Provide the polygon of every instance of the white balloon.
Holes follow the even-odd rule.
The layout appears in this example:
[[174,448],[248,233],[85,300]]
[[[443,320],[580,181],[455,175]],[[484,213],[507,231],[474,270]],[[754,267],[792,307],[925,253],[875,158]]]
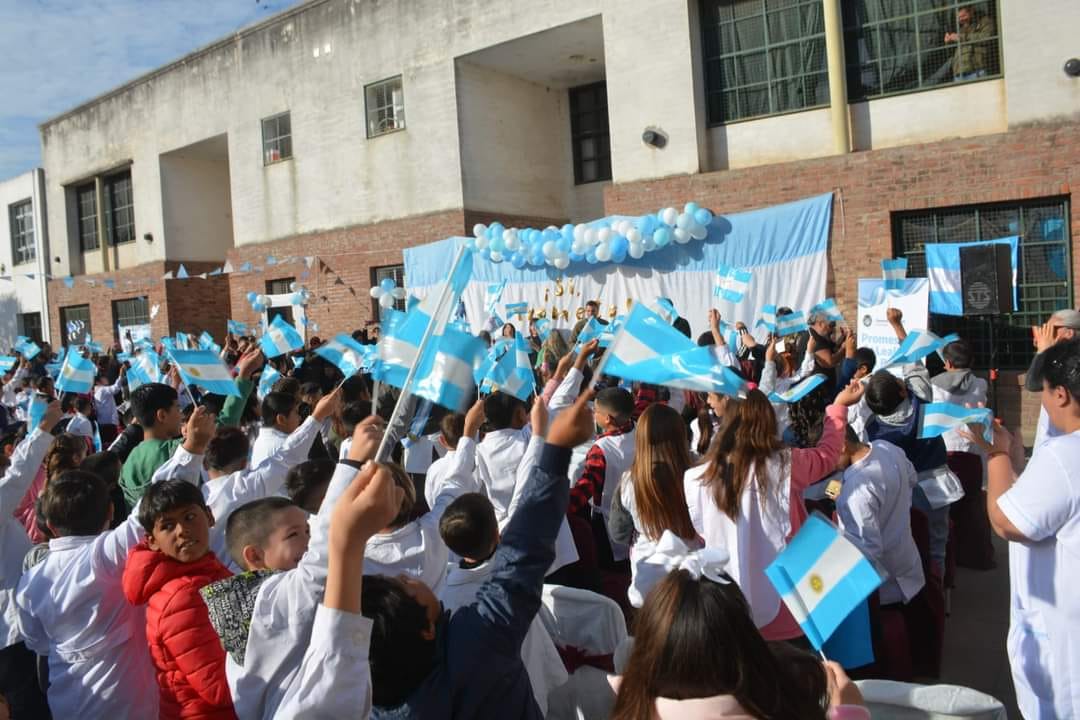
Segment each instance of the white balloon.
[[519,247],[519,239],[516,229],[510,229],[504,233],[503,238],[506,249],[510,251],[516,251]]
[[561,270],[565,269],[569,266],[570,262],[569,258],[566,256],[560,256],[554,259],[554,263],[555,267]]
[[298,284],[294,281],[294,282],[290,283],[289,288],[290,292],[297,292],[298,288]]
[[642,240],[642,245],[646,252],[650,252],[656,249],[656,245],[654,240],[651,234],[646,236]]
[[664,223],[670,226],[674,226],[677,221],[678,213],[676,209],[671,207],[668,207],[663,210],[661,214],[661,218]]
[[486,225],[482,223],[478,223],[474,225],[473,231],[474,237],[478,238],[484,237],[487,229]]
[[598,234],[596,229],[592,228],[587,228],[584,234],[584,239],[588,247],[591,247],[596,245],[598,241]]
[[[379,298],[382,294],[382,288],[376,284],[375,286],[371,287],[369,293],[372,298]],[[256,298],[256,302],[258,302],[258,298]]]
[[691,215],[684,212],[679,215],[676,221],[676,226],[689,232],[690,227],[694,221]]
[[398,300],[404,300],[408,295],[407,290],[403,288],[397,287],[390,293],[394,298]]
[[259,300],[260,303],[267,307],[270,307],[272,303],[268,295],[262,294],[264,295],[260,295]]
[[701,240],[705,238],[708,232],[706,227],[697,223],[695,223],[689,230],[691,237],[697,240]]
[[689,242],[691,238],[690,234],[686,230],[679,228],[675,228],[672,232],[675,242],[681,244],[685,244]]
[[598,244],[605,244],[611,239],[612,235],[610,228],[602,228],[597,232]]
[[495,251],[490,254],[490,258],[492,262],[499,263],[503,261],[503,257],[502,253]]
[[482,250],[488,247],[489,243],[487,236],[480,236],[476,238],[476,246],[478,250]]
[[627,239],[631,244],[636,243],[642,243],[642,236],[639,230],[635,227],[631,227],[625,234]]
[[542,247],[542,252],[546,259],[553,259],[558,253],[557,247],[554,241],[549,240],[544,243]]
[[382,308],[387,309],[392,308],[395,302],[394,296],[390,293],[387,293],[382,295],[379,299],[379,304]]
[[644,244],[631,242],[629,246],[628,253],[633,259],[641,259],[645,253]]
[[598,260],[605,263],[611,259],[611,249],[609,245],[604,242],[596,247],[595,253]]
[[574,226],[573,234],[574,242],[583,242],[585,238],[585,235],[587,228],[584,224],[578,224]]

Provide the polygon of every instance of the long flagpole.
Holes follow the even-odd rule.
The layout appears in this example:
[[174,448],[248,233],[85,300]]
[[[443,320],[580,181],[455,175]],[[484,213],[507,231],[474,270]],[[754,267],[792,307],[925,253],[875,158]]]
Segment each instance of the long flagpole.
[[465,255],[466,247],[464,243],[459,249],[433,312],[431,319],[425,330],[417,350],[416,359],[409,370],[393,411],[387,425],[387,430],[384,434],[375,457],[376,462],[385,462],[398,438],[393,438],[395,425],[401,421],[401,416],[409,404],[408,400],[411,395],[410,389],[415,377],[419,364],[422,359],[434,333],[434,329],[453,291],[451,280],[454,276]]

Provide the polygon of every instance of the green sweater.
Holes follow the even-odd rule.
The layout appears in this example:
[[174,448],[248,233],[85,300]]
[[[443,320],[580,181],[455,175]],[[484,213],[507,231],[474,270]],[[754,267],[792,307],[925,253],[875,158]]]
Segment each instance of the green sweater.
[[[169,460],[182,442],[182,437],[167,440],[153,439],[144,440],[132,450],[122,468],[120,482],[128,508],[133,508],[145,491],[156,471]],[[234,426],[239,423],[248,398],[253,388],[253,384],[250,380],[238,379],[237,384],[240,391],[240,397],[228,396],[216,421],[219,427]]]

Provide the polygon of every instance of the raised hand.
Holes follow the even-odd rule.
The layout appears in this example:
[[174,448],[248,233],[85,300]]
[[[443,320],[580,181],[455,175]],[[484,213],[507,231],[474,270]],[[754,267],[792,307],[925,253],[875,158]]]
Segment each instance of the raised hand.
[[862,397],[865,389],[861,382],[854,380],[837,395],[834,402],[839,405],[850,407],[858,403]]
[[341,388],[340,385],[331,392],[321,397],[313,409],[311,414],[317,421],[322,422],[337,413],[340,408]]
[[589,405],[596,392],[590,388],[579,397],[572,407],[559,414],[549,429],[546,440],[549,444],[566,448],[574,448],[589,440],[594,432],[594,419]]

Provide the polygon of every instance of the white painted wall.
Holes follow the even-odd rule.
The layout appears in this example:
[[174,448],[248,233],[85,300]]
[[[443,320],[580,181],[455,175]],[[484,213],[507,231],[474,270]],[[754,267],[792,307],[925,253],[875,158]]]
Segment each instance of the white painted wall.
[[161,156],[161,178],[163,207],[165,255],[187,260],[214,261],[221,259],[226,251],[233,246],[232,220],[229,175],[227,159],[215,160],[186,156],[180,152]]
[[824,108],[711,127],[706,133],[708,170],[732,169],[833,155],[830,114],[828,108]]
[[1015,125],[1054,118],[1080,115],[1080,78],[1070,78],[1062,71],[1066,60],[1080,56],[1080,4],[1074,0],[1040,0],[1036,2],[1021,2],[1017,0],[1001,0],[1002,36],[1009,125]]
[[[35,261],[13,266],[13,258],[10,215],[10,206],[29,199],[33,203],[40,195],[35,189],[39,171],[31,171],[10,179],[0,182],[0,262],[4,267],[0,281],[0,351],[7,352],[19,333],[17,314],[37,312],[42,313],[43,337],[48,338],[47,326],[48,320],[44,315],[42,268],[47,259],[42,244],[40,203],[34,207],[36,256]],[[25,274],[33,274],[34,278],[26,278]]]

